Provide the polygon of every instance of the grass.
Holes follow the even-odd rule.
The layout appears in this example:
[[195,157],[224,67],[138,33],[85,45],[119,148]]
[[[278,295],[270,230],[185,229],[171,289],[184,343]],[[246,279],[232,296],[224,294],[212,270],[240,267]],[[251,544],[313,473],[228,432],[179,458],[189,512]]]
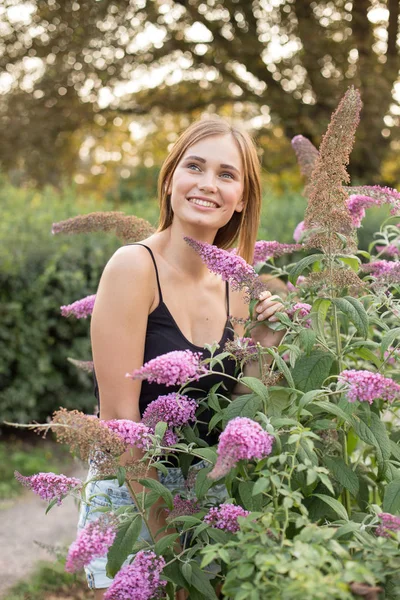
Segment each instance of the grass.
[[40,472],[50,472],[59,473],[67,471],[71,467],[72,459],[66,447],[61,446],[50,439],[43,440],[35,435],[33,436],[24,436],[23,439],[15,436],[11,437],[4,441],[0,442],[0,500],[12,498],[21,494],[25,489],[20,483],[15,480],[14,475],[15,470],[19,471],[22,475],[27,476]]
[[32,576],[27,580],[19,583],[9,590],[3,598],[3,600],[85,600],[91,596],[83,572],[75,575],[64,572],[64,561],[58,560],[55,562],[41,562]]

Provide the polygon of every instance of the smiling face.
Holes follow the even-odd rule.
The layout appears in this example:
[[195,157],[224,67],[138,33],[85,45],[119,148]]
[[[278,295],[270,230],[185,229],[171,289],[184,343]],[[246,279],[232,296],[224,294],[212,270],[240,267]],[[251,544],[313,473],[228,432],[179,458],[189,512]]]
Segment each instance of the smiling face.
[[236,142],[231,134],[208,136],[189,147],[184,153],[175,170],[168,191],[171,197],[171,206],[175,217],[196,225],[207,225],[215,231],[227,224],[235,212],[241,212],[243,208],[243,168],[241,156]]

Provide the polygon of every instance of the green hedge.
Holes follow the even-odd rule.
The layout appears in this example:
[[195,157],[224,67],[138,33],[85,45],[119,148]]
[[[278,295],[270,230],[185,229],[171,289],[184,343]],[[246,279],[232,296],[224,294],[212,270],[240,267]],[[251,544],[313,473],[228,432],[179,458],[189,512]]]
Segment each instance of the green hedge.
[[76,201],[73,188],[60,194],[48,189],[41,193],[13,188],[3,182],[0,189],[0,204],[2,212],[0,227],[0,344],[0,412],[2,419],[23,421],[42,420],[61,405],[93,411],[94,402],[91,378],[79,371],[66,360],[68,356],[83,359],[90,359],[89,322],[61,318],[60,306],[95,292],[101,272],[108,258],[119,244],[115,236],[96,235],[70,236],[51,236],[51,223],[77,214],[99,210],[94,200]]

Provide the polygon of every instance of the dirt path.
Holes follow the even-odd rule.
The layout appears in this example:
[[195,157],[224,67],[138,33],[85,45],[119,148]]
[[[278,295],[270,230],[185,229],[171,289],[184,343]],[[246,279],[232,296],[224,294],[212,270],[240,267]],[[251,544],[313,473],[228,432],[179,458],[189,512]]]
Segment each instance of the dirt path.
[[[51,560],[51,555],[44,549],[38,546],[35,541],[47,545],[56,546],[68,545],[75,537],[78,512],[77,506],[72,498],[66,498],[61,506],[56,506],[45,516],[47,503],[28,490],[24,495],[15,500],[3,501],[0,505],[0,529],[1,533],[0,556],[0,598],[4,597],[5,592],[19,581],[28,577],[39,560]],[[67,475],[83,478],[86,472],[84,466],[79,466]]]

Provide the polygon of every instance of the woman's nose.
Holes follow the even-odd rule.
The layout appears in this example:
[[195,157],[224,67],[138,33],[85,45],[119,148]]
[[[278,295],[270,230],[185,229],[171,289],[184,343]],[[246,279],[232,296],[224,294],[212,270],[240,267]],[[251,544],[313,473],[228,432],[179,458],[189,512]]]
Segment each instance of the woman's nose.
[[207,193],[213,193],[217,191],[217,188],[214,176],[212,175],[206,175],[198,184],[199,189]]

